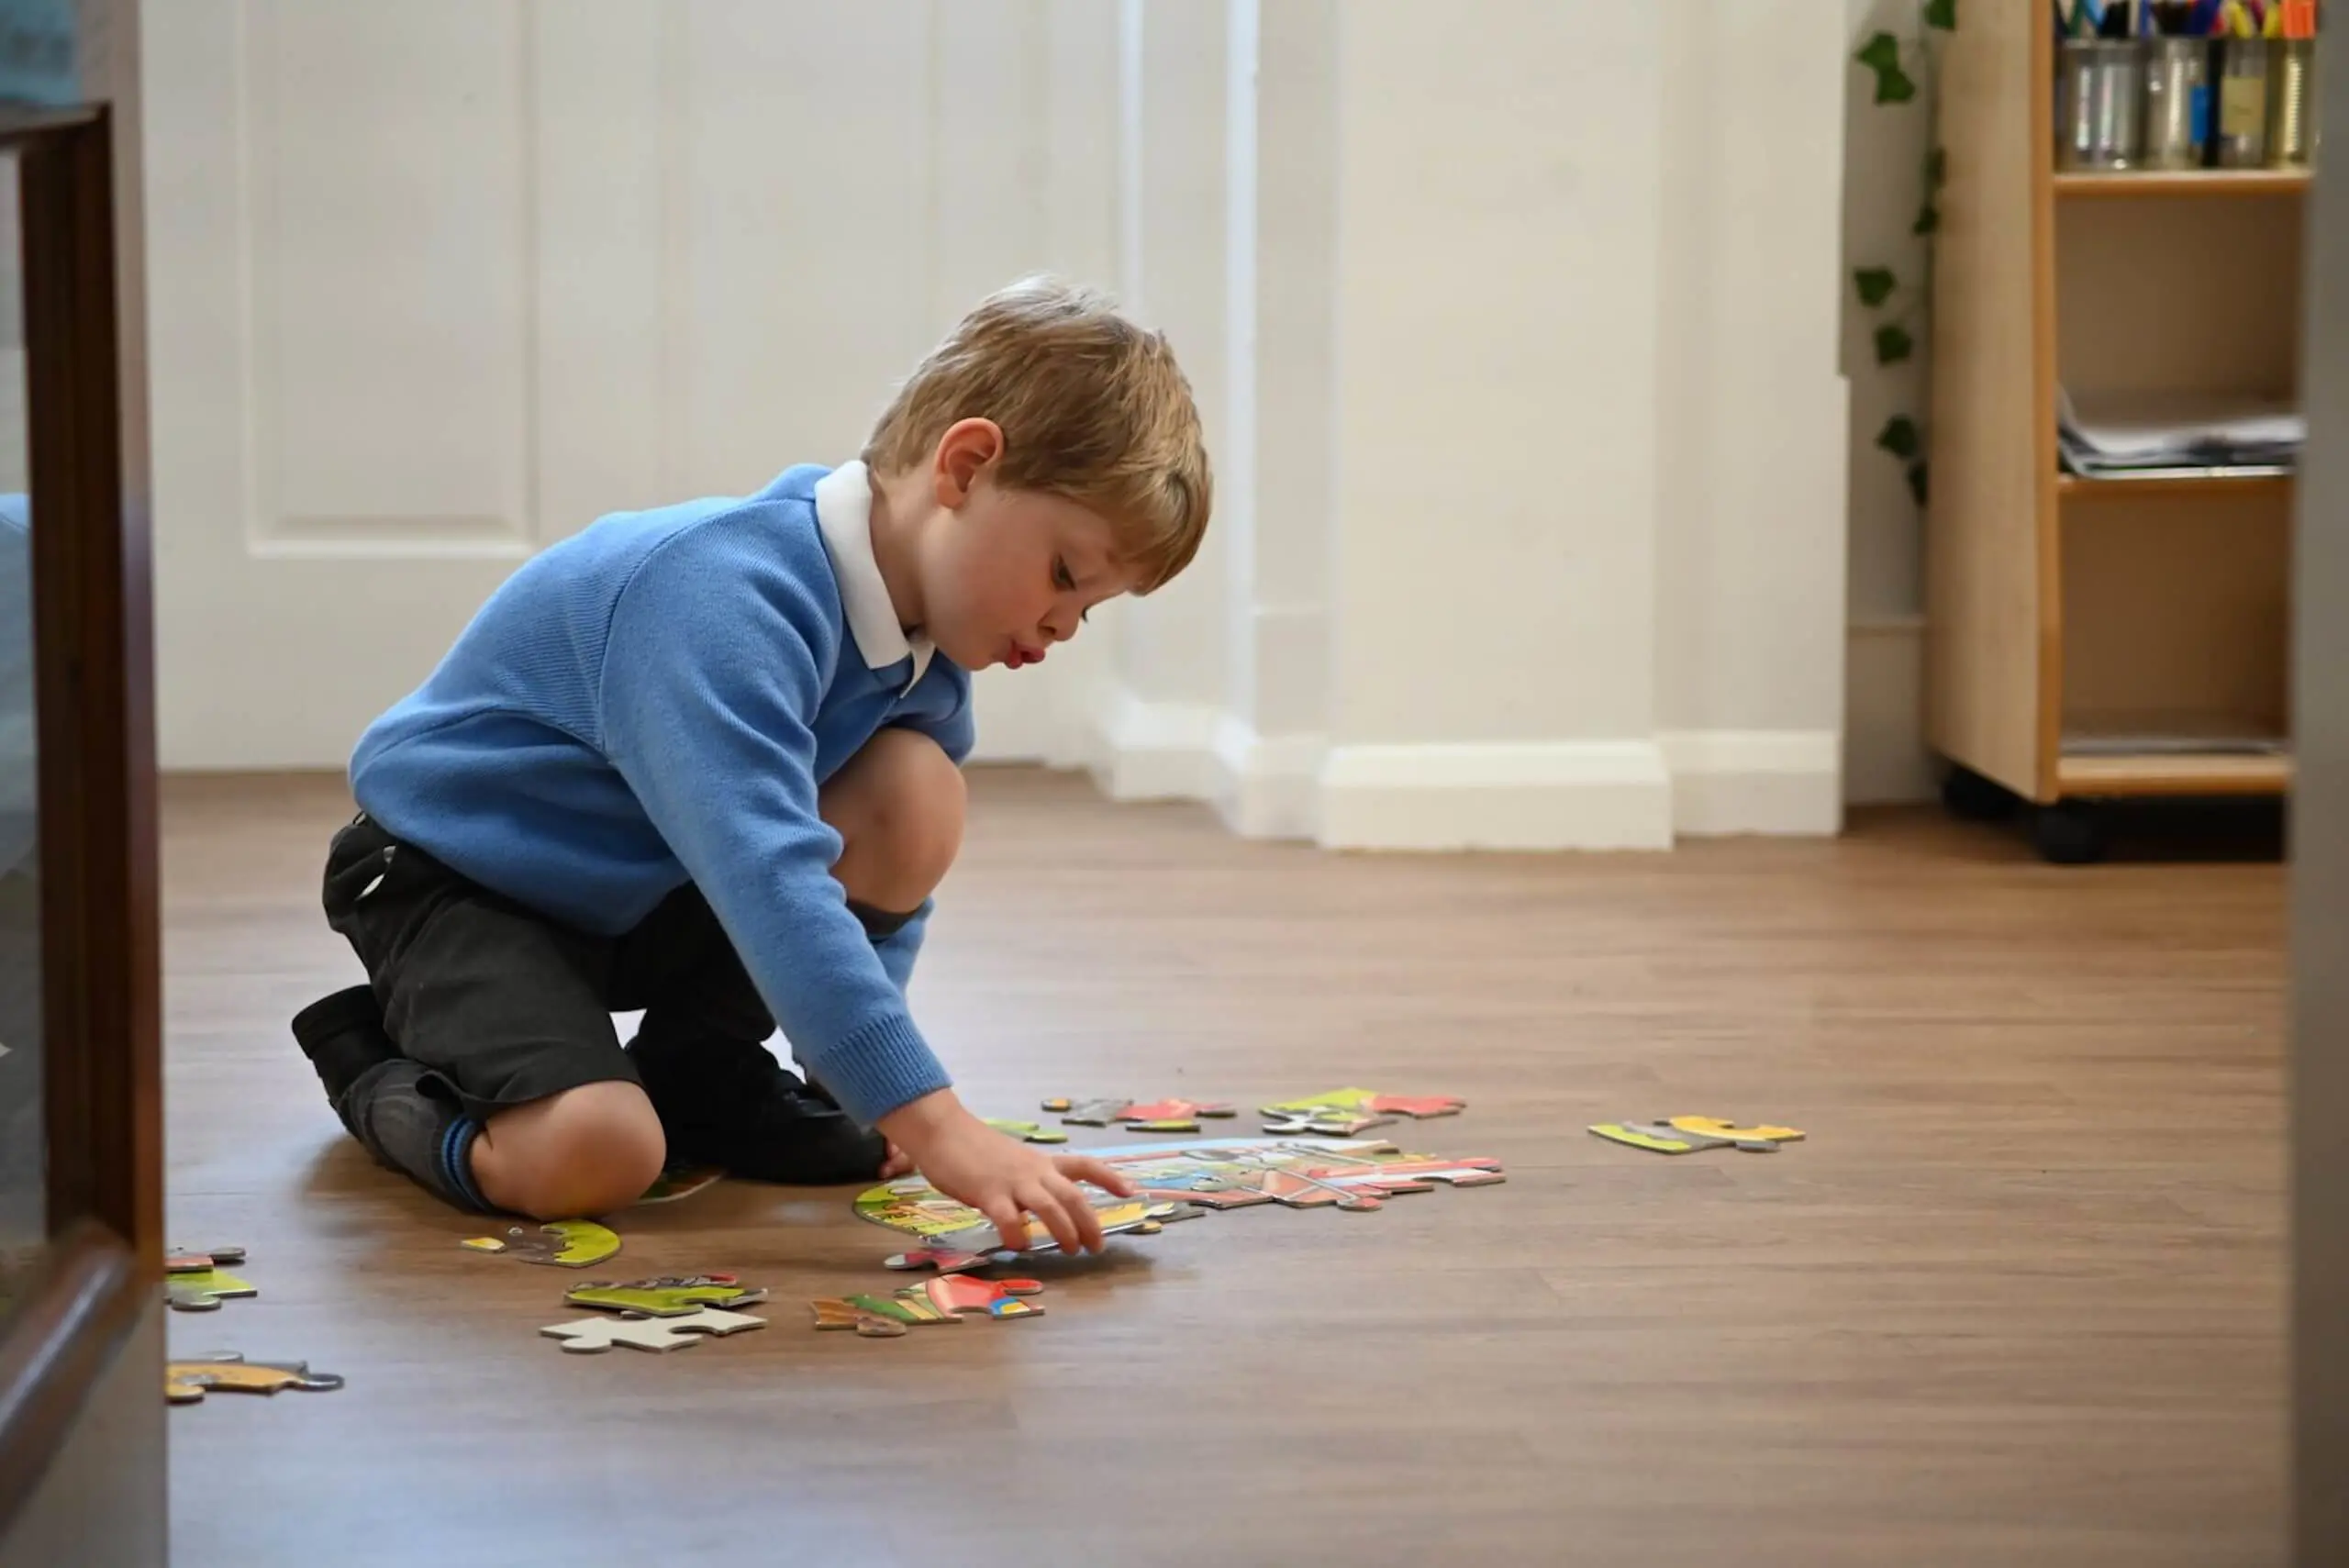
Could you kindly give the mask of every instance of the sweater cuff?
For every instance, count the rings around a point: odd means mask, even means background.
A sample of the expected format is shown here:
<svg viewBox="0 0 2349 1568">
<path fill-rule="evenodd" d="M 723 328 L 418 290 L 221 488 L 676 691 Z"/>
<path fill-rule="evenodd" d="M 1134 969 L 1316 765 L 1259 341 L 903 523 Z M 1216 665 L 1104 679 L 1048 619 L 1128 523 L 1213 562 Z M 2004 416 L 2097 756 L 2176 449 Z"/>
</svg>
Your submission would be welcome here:
<svg viewBox="0 0 2349 1568">
<path fill-rule="evenodd" d="M 952 1080 L 921 1035 L 909 1014 L 900 1011 L 876 1019 L 839 1040 L 821 1059 L 806 1064 L 858 1125 L 870 1129 L 883 1117 L 923 1095 L 951 1086 Z"/>
</svg>

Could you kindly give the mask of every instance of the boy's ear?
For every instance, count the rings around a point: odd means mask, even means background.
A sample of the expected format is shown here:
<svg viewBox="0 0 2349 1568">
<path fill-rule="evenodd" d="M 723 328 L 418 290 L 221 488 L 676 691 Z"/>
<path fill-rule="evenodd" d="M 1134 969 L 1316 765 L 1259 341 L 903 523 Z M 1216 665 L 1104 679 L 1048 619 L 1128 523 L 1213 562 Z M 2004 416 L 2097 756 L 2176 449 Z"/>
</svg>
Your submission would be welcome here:
<svg viewBox="0 0 2349 1568">
<path fill-rule="evenodd" d="M 974 417 L 957 421 L 941 437 L 934 457 L 934 486 L 938 503 L 949 509 L 958 508 L 964 503 L 985 472 L 1002 455 L 1005 443 L 1001 428 L 992 420 Z"/>
</svg>

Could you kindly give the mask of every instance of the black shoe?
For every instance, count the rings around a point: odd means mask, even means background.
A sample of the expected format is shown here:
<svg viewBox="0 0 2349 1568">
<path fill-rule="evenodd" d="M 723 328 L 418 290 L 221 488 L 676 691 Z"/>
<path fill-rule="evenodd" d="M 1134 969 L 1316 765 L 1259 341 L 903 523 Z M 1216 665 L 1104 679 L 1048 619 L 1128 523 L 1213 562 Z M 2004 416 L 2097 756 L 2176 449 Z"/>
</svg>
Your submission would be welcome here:
<svg viewBox="0 0 2349 1568">
<path fill-rule="evenodd" d="M 627 1051 L 664 1129 L 671 1163 L 718 1166 L 735 1177 L 788 1184 L 829 1184 L 874 1179 L 886 1157 L 885 1140 L 861 1128 L 842 1110 L 779 1063 L 761 1044 L 710 1039 L 645 1038 L 641 1033 Z"/>
<path fill-rule="evenodd" d="M 358 985 L 329 995 L 301 1010 L 292 1020 L 292 1031 L 317 1073 L 330 1102 L 340 1117 L 351 1088 L 368 1071 L 402 1054 L 385 1031 L 379 1006 L 370 986 Z"/>
</svg>

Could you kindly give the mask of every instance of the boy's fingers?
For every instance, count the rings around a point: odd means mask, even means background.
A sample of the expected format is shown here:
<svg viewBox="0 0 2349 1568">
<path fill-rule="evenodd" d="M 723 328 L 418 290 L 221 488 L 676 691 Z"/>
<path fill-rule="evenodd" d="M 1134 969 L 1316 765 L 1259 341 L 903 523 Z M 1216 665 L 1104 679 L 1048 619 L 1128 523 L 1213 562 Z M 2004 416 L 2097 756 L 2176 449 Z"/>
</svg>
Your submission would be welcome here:
<svg viewBox="0 0 2349 1568">
<path fill-rule="evenodd" d="M 1063 1251 L 1073 1253 L 1079 1250 L 1080 1233 L 1057 1195 L 1040 1184 L 1028 1196 L 1028 1206 L 1045 1225 Z"/>
<path fill-rule="evenodd" d="M 1066 1179 L 1088 1181 L 1120 1197 L 1133 1197 L 1136 1189 L 1127 1177 L 1097 1160 L 1081 1156 L 1063 1156 L 1058 1162 L 1062 1175 Z"/>
<path fill-rule="evenodd" d="M 1008 1198 L 987 1205 L 982 1211 L 996 1229 L 1004 1246 L 1014 1251 L 1026 1251 L 1029 1237 L 1021 1208 L 1017 1203 Z"/>
<path fill-rule="evenodd" d="M 1097 1251 L 1104 1246 L 1104 1238 L 1098 1215 L 1078 1188 L 1063 1179 L 1055 1194 L 1065 1205 L 1074 1223 L 1085 1250 Z"/>
</svg>

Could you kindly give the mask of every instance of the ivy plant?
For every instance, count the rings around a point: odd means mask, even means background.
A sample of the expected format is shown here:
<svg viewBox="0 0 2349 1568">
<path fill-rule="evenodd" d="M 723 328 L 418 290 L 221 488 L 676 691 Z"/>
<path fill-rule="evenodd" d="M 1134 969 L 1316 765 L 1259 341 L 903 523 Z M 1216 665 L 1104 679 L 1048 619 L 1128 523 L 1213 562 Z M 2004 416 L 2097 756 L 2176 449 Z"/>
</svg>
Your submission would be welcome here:
<svg viewBox="0 0 2349 1568">
<path fill-rule="evenodd" d="M 1944 151 L 1933 145 L 1922 162 L 1919 205 L 1909 232 L 1926 241 L 1926 259 L 1918 280 L 1909 284 L 1889 264 L 1854 267 L 1851 280 L 1860 304 L 1877 317 L 1872 336 L 1876 364 L 1890 365 L 1910 360 L 1928 324 L 1931 300 L 1931 241 L 1940 224 L 1938 199 L 1947 173 Z M 1891 31 L 1878 29 L 1855 51 L 1854 60 L 1872 73 L 1876 106 L 1900 106 L 1917 101 L 1921 91 L 1930 106 L 1937 53 L 1935 35 L 1955 29 L 1957 0 L 1920 0 L 1920 27 L 1917 39 L 1907 46 Z M 1895 413 L 1883 425 L 1874 444 L 1902 463 L 1918 506 L 1926 504 L 1929 478 L 1924 439 L 1919 420 L 1909 413 Z"/>
</svg>

